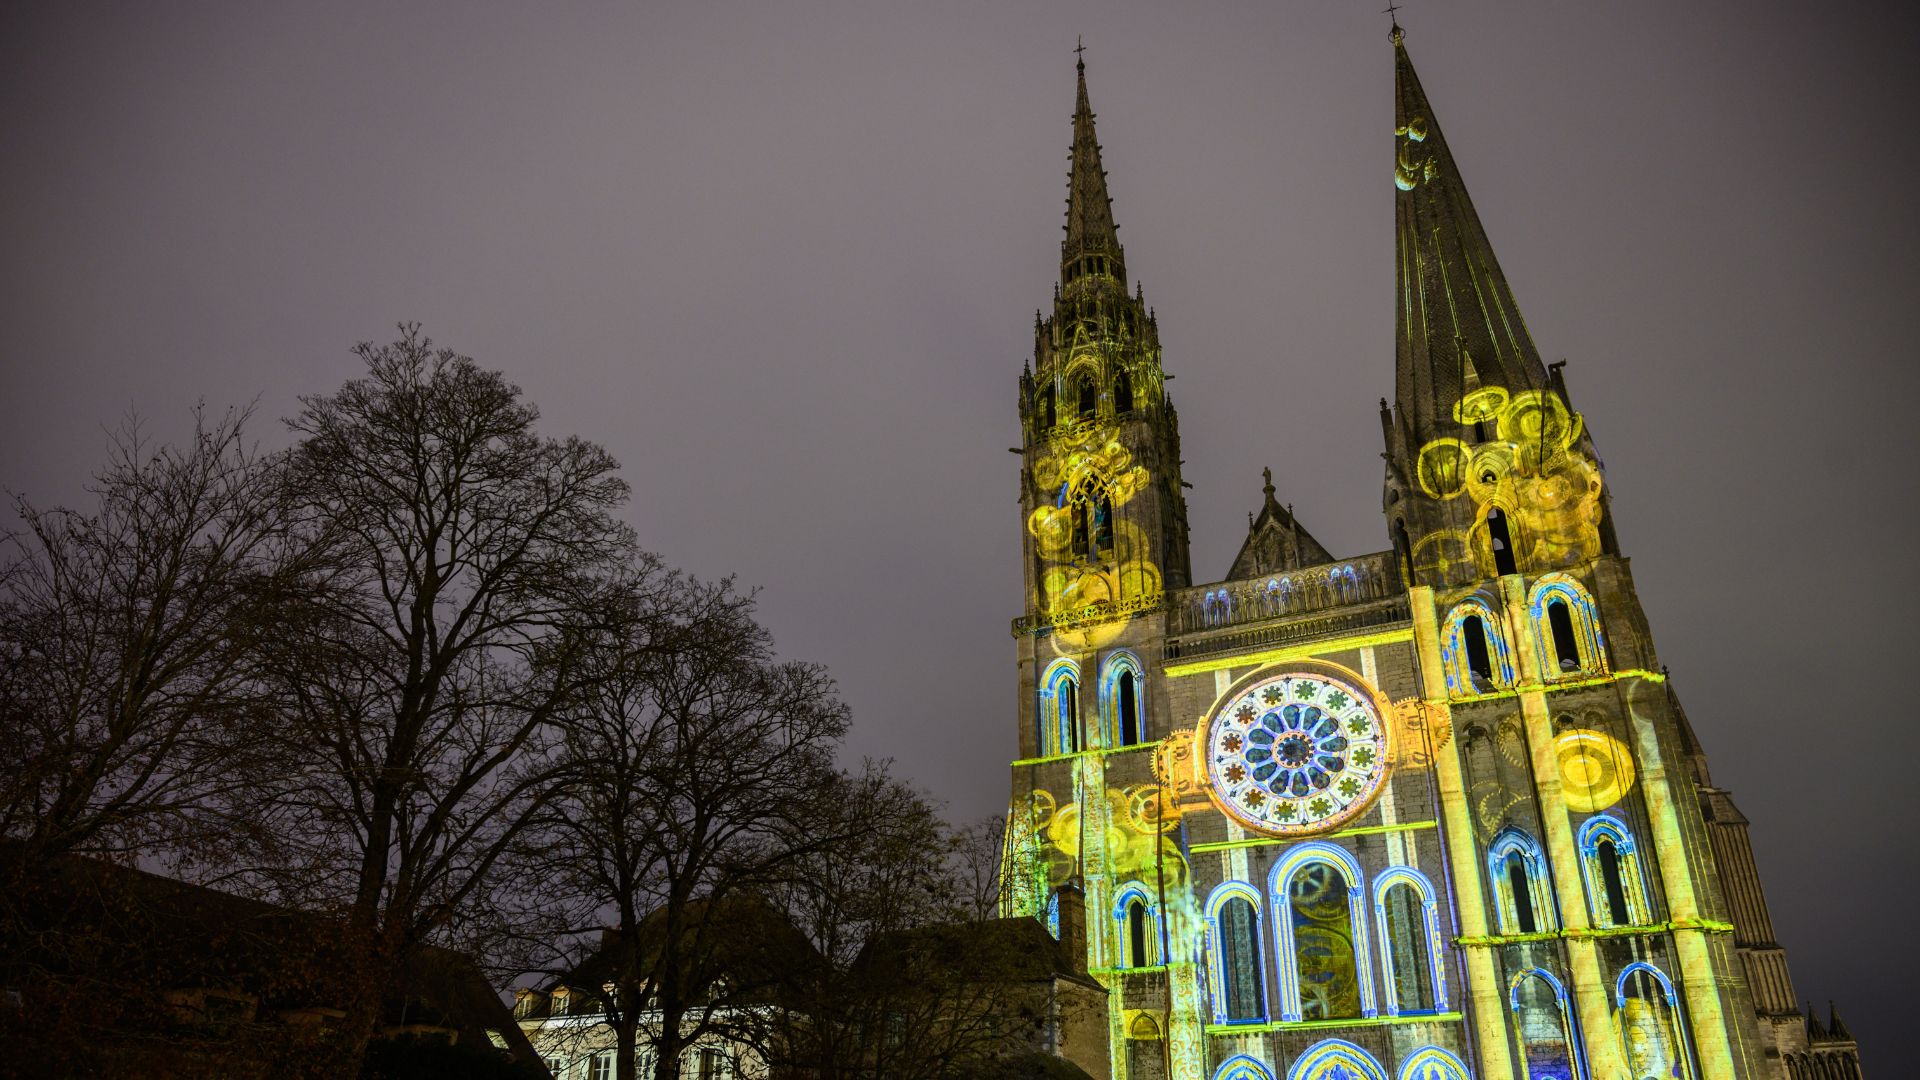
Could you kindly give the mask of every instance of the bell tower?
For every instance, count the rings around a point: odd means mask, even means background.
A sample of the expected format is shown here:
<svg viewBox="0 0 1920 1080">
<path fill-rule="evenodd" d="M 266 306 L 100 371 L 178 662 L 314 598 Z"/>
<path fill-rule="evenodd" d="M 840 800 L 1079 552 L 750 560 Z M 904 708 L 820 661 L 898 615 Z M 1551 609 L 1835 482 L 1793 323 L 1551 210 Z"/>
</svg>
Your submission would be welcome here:
<svg viewBox="0 0 1920 1080">
<path fill-rule="evenodd" d="M 1027 614 L 1041 619 L 1115 606 L 1145 606 L 1190 581 L 1186 508 L 1181 492 L 1178 424 L 1163 372 L 1156 320 L 1138 285 L 1129 293 L 1124 251 L 1117 236 L 1082 60 L 1078 65 L 1066 222 L 1051 316 L 1036 312 L 1032 364 L 1019 383 L 1023 441 L 1022 499 Z"/>
</svg>

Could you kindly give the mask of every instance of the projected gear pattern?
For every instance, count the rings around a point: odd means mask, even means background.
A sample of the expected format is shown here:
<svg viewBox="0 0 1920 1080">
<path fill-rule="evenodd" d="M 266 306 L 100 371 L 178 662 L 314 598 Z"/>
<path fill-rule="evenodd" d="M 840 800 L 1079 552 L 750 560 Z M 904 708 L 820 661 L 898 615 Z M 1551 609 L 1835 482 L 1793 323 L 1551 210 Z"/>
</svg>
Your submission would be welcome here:
<svg viewBox="0 0 1920 1080">
<path fill-rule="evenodd" d="M 1361 813 L 1378 792 L 1387 774 L 1388 744 L 1385 722 L 1368 694 L 1326 676 L 1290 672 L 1257 682 L 1232 700 L 1215 715 L 1207 730 L 1209 778 L 1220 805 L 1247 827 L 1278 835 L 1294 835 L 1325 831 Z"/>
</svg>

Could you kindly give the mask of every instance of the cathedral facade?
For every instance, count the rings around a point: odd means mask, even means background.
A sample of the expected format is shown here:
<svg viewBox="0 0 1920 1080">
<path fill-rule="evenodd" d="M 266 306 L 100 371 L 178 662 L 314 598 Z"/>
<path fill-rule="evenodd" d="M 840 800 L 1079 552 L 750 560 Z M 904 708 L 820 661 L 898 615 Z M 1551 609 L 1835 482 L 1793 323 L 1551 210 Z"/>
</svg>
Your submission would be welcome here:
<svg viewBox="0 0 1920 1080">
<path fill-rule="evenodd" d="M 1557 365 L 1542 364 L 1396 29 L 1394 396 L 1380 405 L 1385 454 L 1383 551 L 1336 558 L 1276 499 L 1273 482 L 1224 581 L 1196 582 L 1190 569 L 1179 432 L 1152 311 L 1127 276 L 1080 64 L 1066 230 L 1051 316 L 1036 317 L 1032 366 L 1020 376 L 1022 549 L 1026 610 L 1013 626 L 1019 654 L 1019 740 L 1002 877 L 1008 913 L 1044 918 L 1108 991 L 1105 1059 L 1079 1063 L 1108 1080 L 1599 1080 L 1858 1077 L 1857 1051 L 1836 1015 L 1824 1024 L 1801 1012 L 1768 917 L 1743 818 L 1710 777 L 1705 755 L 1665 675 L 1615 531 L 1594 441 Z"/>
</svg>

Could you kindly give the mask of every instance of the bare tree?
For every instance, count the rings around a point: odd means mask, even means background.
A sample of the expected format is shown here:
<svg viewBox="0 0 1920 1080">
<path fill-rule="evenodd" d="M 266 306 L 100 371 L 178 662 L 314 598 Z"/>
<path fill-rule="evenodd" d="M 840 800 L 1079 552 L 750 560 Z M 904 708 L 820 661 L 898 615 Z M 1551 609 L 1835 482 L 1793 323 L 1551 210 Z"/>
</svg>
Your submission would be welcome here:
<svg viewBox="0 0 1920 1080">
<path fill-rule="evenodd" d="M 285 489 L 291 524 L 324 562 L 305 603 L 288 608 L 265 649 L 277 719 L 274 774 L 258 776 L 251 807 L 279 836 L 276 882 L 284 899 L 342 909 L 362 988 L 344 1024 L 342 1070 L 355 1067 L 376 1018 L 379 989 L 410 946 L 450 928 L 483 893 L 500 855 L 547 795 L 556 746 L 552 725 L 587 680 L 582 648 L 661 578 L 657 564 L 637 554 L 630 530 L 613 516 L 628 494 L 608 453 L 580 439 L 553 440 L 536 434 L 537 410 L 508 382 L 406 327 L 393 344 L 357 346 L 367 372 L 329 396 L 307 397 L 289 425 L 302 439 L 290 456 Z"/>
<path fill-rule="evenodd" d="M 667 622 L 635 623 L 644 629 L 603 653 L 589 695 L 567 716 L 567 781 L 530 836 L 527 874 L 580 901 L 582 920 L 613 921 L 613 929 L 581 938 L 608 987 L 599 1006 L 613 1031 L 621 1080 L 636 1076 L 635 1042 L 644 1016 L 657 1050 L 654 1076 L 661 1080 L 679 1077 L 682 1050 L 710 1036 L 746 1038 L 747 1016 L 773 1006 L 799 971 L 819 961 L 767 898 L 806 858 L 859 835 L 868 824 L 855 810 L 858 781 L 836 771 L 832 758 L 847 728 L 847 714 L 823 668 L 774 658 L 770 635 L 752 619 L 751 598 L 722 583 L 683 582 Z"/>
<path fill-rule="evenodd" d="M 91 487 L 96 510 L 40 509 L 18 496 L 14 503 L 25 530 L 6 534 L 0 572 L 0 831 L 26 866 L 69 851 L 124 859 L 159 852 L 204 856 L 232 824 L 212 816 L 217 796 L 236 781 L 230 766 L 259 713 L 251 689 L 266 611 L 280 602 L 298 569 L 274 502 L 275 462 L 255 452 L 244 440 L 246 409 L 215 419 L 196 408 L 193 439 L 182 447 L 152 445 L 134 418 L 111 435 L 109 460 Z"/>
</svg>

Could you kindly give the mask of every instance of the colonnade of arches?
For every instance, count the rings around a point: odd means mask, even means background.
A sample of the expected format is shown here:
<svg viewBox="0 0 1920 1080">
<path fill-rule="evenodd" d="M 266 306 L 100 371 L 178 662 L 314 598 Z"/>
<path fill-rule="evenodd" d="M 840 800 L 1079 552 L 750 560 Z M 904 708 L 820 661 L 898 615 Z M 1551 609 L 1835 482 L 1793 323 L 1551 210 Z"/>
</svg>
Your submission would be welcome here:
<svg viewBox="0 0 1920 1080">
<path fill-rule="evenodd" d="M 1102 668 L 1091 726 L 1082 713 L 1080 668 L 1072 660 L 1058 659 L 1043 672 L 1036 718 L 1036 755 L 1045 757 L 1096 749 L 1140 745 L 1149 741 L 1146 721 L 1144 668 L 1135 654 L 1123 650 L 1110 655 Z"/>
<path fill-rule="evenodd" d="M 1472 595 L 1451 608 L 1441 628 L 1442 664 L 1450 695 L 1467 696 L 1492 692 L 1515 685 L 1520 669 L 1515 648 L 1531 648 L 1535 653 L 1539 672 L 1549 681 L 1603 674 L 1608 670 L 1604 639 L 1594 601 L 1584 588 L 1568 574 L 1554 573 L 1541 577 L 1530 590 L 1527 605 L 1530 633 L 1518 642 L 1495 600 Z"/>
</svg>

